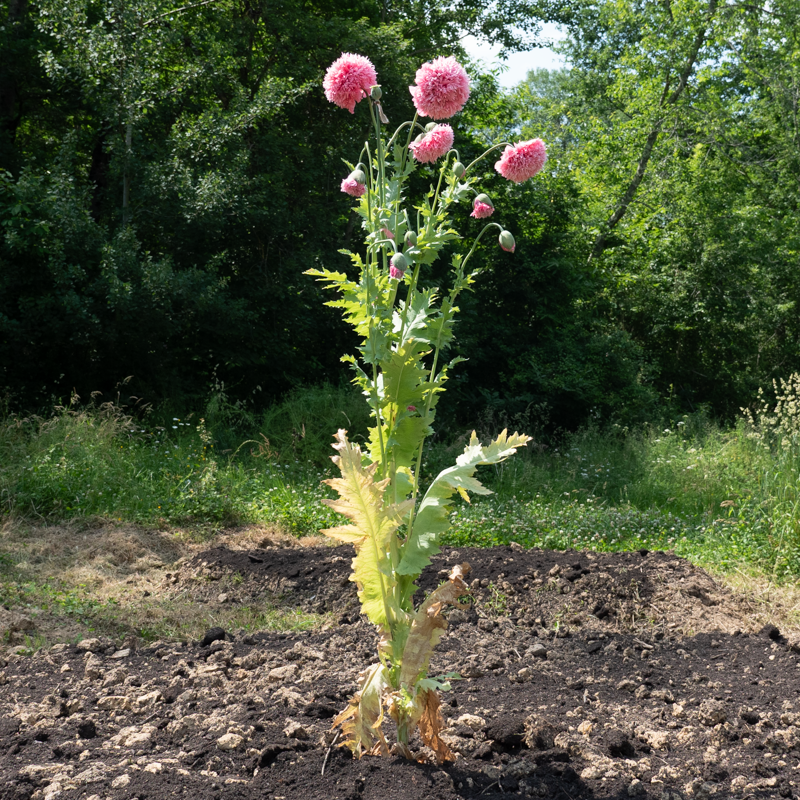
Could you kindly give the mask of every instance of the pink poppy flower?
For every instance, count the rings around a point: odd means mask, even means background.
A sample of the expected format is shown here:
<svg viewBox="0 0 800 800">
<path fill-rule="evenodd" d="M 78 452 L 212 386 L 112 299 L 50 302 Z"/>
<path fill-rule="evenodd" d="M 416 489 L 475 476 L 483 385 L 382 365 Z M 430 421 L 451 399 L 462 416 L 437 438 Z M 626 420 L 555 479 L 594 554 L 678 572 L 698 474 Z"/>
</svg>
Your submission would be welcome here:
<svg viewBox="0 0 800 800">
<path fill-rule="evenodd" d="M 380 232 L 383 238 L 390 239 L 394 240 L 393 239 L 395 238 L 393 232 L 387 228 L 383 227 Z"/>
<path fill-rule="evenodd" d="M 420 163 L 432 163 L 448 153 L 454 142 L 454 133 L 452 127 L 446 124 L 439 124 L 434 127 L 419 140 L 411 143 L 409 147 L 414 158 Z"/>
<path fill-rule="evenodd" d="M 477 219 L 487 218 L 493 214 L 494 207 L 489 197 L 485 194 L 479 194 L 473 202 L 473 211 L 470 216 Z"/>
<path fill-rule="evenodd" d="M 348 177 L 343 180 L 341 184 L 341 191 L 344 192 L 353 197 L 359 198 L 363 196 L 366 191 L 366 185 Z"/>
<path fill-rule="evenodd" d="M 519 183 L 535 176 L 543 167 L 547 159 L 546 147 L 542 139 L 535 139 L 507 146 L 500 159 L 495 165 L 496 171 L 509 180 Z"/>
<path fill-rule="evenodd" d="M 415 107 L 422 116 L 428 116 L 434 119 L 445 119 L 451 117 L 463 108 L 469 97 L 469 79 L 465 70 L 453 57 L 439 57 L 422 65 L 416 72 L 416 85 L 409 87 Z"/>
<path fill-rule="evenodd" d="M 323 82 L 326 98 L 331 102 L 354 113 L 355 104 L 369 95 L 372 86 L 377 83 L 377 76 L 373 64 L 366 57 L 356 54 L 344 53 L 328 68 Z"/>
</svg>

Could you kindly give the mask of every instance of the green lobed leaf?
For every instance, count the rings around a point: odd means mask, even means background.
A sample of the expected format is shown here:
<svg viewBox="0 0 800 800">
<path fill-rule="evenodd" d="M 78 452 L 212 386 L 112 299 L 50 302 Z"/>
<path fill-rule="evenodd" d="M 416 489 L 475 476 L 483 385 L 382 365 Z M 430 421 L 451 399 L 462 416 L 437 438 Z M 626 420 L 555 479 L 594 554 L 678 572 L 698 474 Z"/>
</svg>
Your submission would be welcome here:
<svg viewBox="0 0 800 800">
<path fill-rule="evenodd" d="M 396 581 L 392 566 L 390 552 L 392 536 L 410 510 L 410 502 L 398 504 L 384 504 L 384 494 L 389 479 L 378 482 L 374 480 L 377 463 L 364 468 L 361 449 L 347 440 L 345 430 L 339 429 L 334 447 L 340 454 L 334 458 L 342 476 L 324 481 L 338 492 L 340 498 L 322 500 L 326 505 L 349 518 L 353 524 L 322 530 L 324 534 L 341 541 L 353 544 L 356 550 L 351 578 L 358 586 L 363 613 L 381 629 L 389 630 L 397 620 L 404 616 L 396 604 L 392 590 Z"/>
<path fill-rule="evenodd" d="M 518 447 L 526 445 L 530 437 L 516 432 L 509 437 L 505 430 L 487 446 L 482 446 L 474 431 L 464 451 L 457 459 L 456 465 L 442 471 L 435 479 L 424 496 L 413 522 L 412 532 L 402 550 L 402 556 L 397 568 L 397 574 L 417 577 L 429 563 L 432 556 L 439 552 L 437 541 L 440 534 L 448 530 L 453 495 L 457 492 L 466 497 L 467 492 L 484 495 L 492 493 L 473 477 L 478 466 L 499 463 L 514 453 Z"/>
</svg>

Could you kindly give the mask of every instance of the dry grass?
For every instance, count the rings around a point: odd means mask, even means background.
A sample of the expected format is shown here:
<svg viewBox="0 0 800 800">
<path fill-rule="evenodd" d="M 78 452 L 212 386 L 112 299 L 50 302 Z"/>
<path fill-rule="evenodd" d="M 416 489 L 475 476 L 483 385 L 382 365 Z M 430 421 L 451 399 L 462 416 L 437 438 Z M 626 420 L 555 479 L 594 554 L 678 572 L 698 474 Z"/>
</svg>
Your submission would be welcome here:
<svg viewBox="0 0 800 800">
<path fill-rule="evenodd" d="M 731 573 L 713 575 L 716 581 L 730 590 L 752 623 L 755 630 L 767 624 L 776 625 L 784 635 L 791 637 L 800 637 L 800 584 L 792 583 L 776 584 L 771 577 L 762 573 L 738 571 Z"/>
<path fill-rule="evenodd" d="M 53 525 L 38 525 L 22 520 L 7 520 L 0 531 L 0 551 L 10 556 L 15 566 L 4 577 L 24 586 L 25 604 L 19 610 L 35 619 L 37 633 L 31 643 L 40 646 L 58 641 L 74 641 L 92 632 L 122 635 L 140 631 L 150 638 L 199 638 L 210 627 L 219 626 L 229 630 L 288 630 L 319 626 L 327 621 L 325 617 L 277 607 L 265 601 L 240 604 L 201 603 L 189 593 L 163 592 L 165 577 L 212 543 L 239 550 L 270 546 L 298 547 L 322 544 L 322 537 L 308 537 L 298 540 L 277 529 L 262 525 L 243 526 L 220 531 L 206 528 L 182 528 L 158 529 L 99 519 Z M 74 595 L 69 605 L 72 614 L 63 613 L 63 593 L 60 597 L 61 609 L 50 602 L 54 586 Z M 219 594 L 230 588 L 227 580 L 218 582 Z"/>
<path fill-rule="evenodd" d="M 213 544 L 243 550 L 265 547 L 302 547 L 329 544 L 331 540 L 320 536 L 297 539 L 278 529 L 261 524 L 225 528 L 148 528 L 126 523 L 99 519 L 54 525 L 40 525 L 18 520 L 7 521 L 0 530 L 0 551 L 10 556 L 15 565 L 4 577 L 27 586 L 25 597 L 28 607 L 19 610 L 36 618 L 35 642 L 73 641 L 94 631 L 124 635 L 131 632 L 143 633 L 149 638 L 179 639 L 200 637 L 209 627 L 219 626 L 229 630 L 289 630 L 326 624 L 327 618 L 277 606 L 268 601 L 220 603 L 214 599 L 221 593 L 236 595 L 235 575 L 216 582 L 212 593 L 193 591 L 191 586 L 170 586 L 166 574 L 178 572 L 180 565 Z M 800 585 L 792 584 L 775 585 L 765 574 L 738 572 L 711 576 L 718 585 L 728 590 L 716 594 L 721 603 L 707 610 L 705 624 L 718 629 L 738 628 L 753 631 L 768 623 L 776 625 L 791 639 L 800 636 Z M 75 596 L 68 615 L 63 607 L 42 611 L 35 606 L 48 607 L 48 596 L 43 587 L 60 586 Z M 680 618 L 679 605 L 669 604 L 668 613 Z M 208 595 L 204 603 L 199 594 Z"/>
</svg>

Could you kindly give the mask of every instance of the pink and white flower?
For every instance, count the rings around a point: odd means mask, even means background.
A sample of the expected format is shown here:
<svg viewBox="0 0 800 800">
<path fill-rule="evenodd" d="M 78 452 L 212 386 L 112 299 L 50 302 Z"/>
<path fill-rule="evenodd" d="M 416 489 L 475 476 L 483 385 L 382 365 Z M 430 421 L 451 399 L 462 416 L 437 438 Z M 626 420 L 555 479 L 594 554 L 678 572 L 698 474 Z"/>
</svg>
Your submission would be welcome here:
<svg viewBox="0 0 800 800">
<path fill-rule="evenodd" d="M 543 167 L 547 160 L 546 146 L 542 140 L 536 139 L 522 142 L 506 147 L 500 159 L 495 165 L 496 171 L 506 179 L 519 183 L 535 176 Z"/>
<path fill-rule="evenodd" d="M 432 163 L 448 153 L 454 142 L 454 133 L 452 127 L 446 124 L 438 124 L 416 141 L 412 142 L 409 147 L 414 158 L 420 163 Z"/>
<path fill-rule="evenodd" d="M 415 107 L 420 115 L 438 119 L 445 119 L 451 117 L 462 109 L 468 100 L 470 91 L 469 80 L 467 73 L 454 57 L 439 57 L 422 65 L 416 72 L 416 85 L 409 87 Z"/>
<path fill-rule="evenodd" d="M 366 185 L 357 181 L 350 177 L 343 179 L 341 186 L 341 191 L 344 192 L 353 197 L 359 198 L 363 196 L 366 191 Z"/>
<path fill-rule="evenodd" d="M 326 98 L 331 102 L 354 113 L 355 104 L 369 95 L 372 86 L 377 83 L 377 75 L 374 67 L 368 58 L 357 54 L 344 53 L 328 68 L 323 82 Z"/>
</svg>

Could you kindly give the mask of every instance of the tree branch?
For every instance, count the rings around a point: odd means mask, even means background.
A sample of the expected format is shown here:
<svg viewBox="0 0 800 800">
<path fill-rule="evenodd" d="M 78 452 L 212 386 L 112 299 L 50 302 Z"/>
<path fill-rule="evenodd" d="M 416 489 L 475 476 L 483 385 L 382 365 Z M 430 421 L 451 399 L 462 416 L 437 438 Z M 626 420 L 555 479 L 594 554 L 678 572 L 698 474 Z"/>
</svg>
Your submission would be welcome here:
<svg viewBox="0 0 800 800">
<path fill-rule="evenodd" d="M 203 0 L 200 2 L 180 7 L 158 15 L 146 21 L 142 26 L 145 27 L 165 17 L 202 6 L 221 1 L 219 0 Z"/>
<path fill-rule="evenodd" d="M 604 224 L 603 228 L 596 238 L 588 260 L 589 265 L 605 250 L 608 237 L 626 213 L 645 175 L 654 147 L 661 132 L 665 117 L 662 113 L 655 121 L 646 139 L 635 173 L 616 208 Z M 668 73 L 659 103 L 660 110 L 675 105 L 683 92 L 691 75 L 700 50 L 706 38 L 710 22 L 717 10 L 718 0 L 710 0 L 706 22 L 695 37 L 685 64 L 679 76 L 678 86 L 669 95 L 670 78 Z"/>
</svg>

